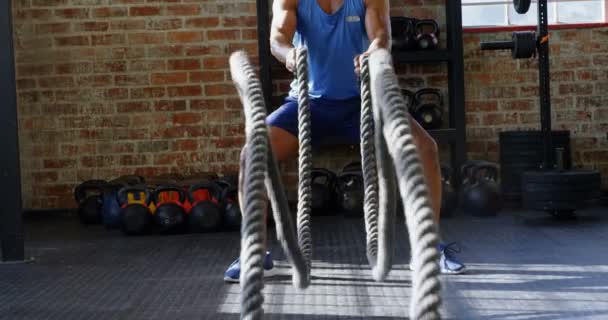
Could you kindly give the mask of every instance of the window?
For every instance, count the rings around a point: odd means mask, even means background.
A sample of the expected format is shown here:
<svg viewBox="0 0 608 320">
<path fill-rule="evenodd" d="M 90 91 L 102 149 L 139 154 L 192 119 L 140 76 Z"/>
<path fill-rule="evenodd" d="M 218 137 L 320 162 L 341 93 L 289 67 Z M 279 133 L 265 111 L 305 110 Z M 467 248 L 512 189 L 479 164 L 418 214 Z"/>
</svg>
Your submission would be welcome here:
<svg viewBox="0 0 608 320">
<path fill-rule="evenodd" d="M 529 12 L 524 15 L 518 14 L 514 9 L 512 0 L 462 0 L 463 25 L 477 27 L 535 25 L 537 24 L 537 8 L 536 1 L 533 0 Z M 570 24 L 593 23 L 602 23 L 607 22 L 606 0 L 549 0 L 549 24 Z"/>
</svg>

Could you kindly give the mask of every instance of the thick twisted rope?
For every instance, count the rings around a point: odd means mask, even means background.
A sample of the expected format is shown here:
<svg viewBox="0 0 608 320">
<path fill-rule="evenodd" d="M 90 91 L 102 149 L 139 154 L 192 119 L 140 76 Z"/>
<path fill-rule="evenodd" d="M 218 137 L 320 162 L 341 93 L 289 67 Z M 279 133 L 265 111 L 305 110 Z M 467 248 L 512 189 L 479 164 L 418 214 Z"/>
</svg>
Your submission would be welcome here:
<svg viewBox="0 0 608 320">
<path fill-rule="evenodd" d="M 369 58 L 364 55 L 361 67 L 361 96 L 362 100 L 361 113 L 361 154 L 364 179 L 364 208 L 367 239 L 367 256 L 375 280 L 380 281 L 384 280 L 390 271 L 392 264 L 395 206 L 395 182 L 391 172 L 382 169 L 385 164 L 390 165 L 390 161 L 386 161 L 388 154 L 383 140 L 377 141 L 377 133 L 374 129 L 374 116 L 372 106 L 372 100 L 370 84 L 369 63 Z M 379 174 L 383 183 L 379 184 L 378 178 Z M 380 231 L 378 225 L 379 221 L 379 209 L 380 211 Z M 382 202 L 382 208 L 378 207 Z"/>
<path fill-rule="evenodd" d="M 246 123 L 246 144 L 241 157 L 242 164 L 246 164 L 242 175 L 241 196 L 244 215 L 242 223 L 241 235 L 241 252 L 240 256 L 241 270 L 240 278 L 241 290 L 241 319 L 262 319 L 263 315 L 263 261 L 265 254 L 266 223 L 264 219 L 265 206 L 264 185 L 265 174 L 268 170 L 268 142 L 267 127 L 265 122 L 266 112 L 261 87 L 256 78 L 255 71 L 243 52 L 237 52 L 230 57 L 231 74 L 241 98 L 244 107 Z"/>
<path fill-rule="evenodd" d="M 410 319 L 440 319 L 439 307 L 441 303 L 437 244 L 439 239 L 435 224 L 433 220 L 433 214 L 419 156 L 410 129 L 406 103 L 401 93 L 395 73 L 392 65 L 390 53 L 386 50 L 377 50 L 370 56 L 370 73 L 372 97 L 377 136 L 381 141 L 385 141 L 397 174 L 400 193 L 403 202 L 410 242 L 412 249 L 412 264 L 413 268 L 412 283 L 412 294 L 410 306 Z M 380 172 L 389 166 L 379 165 Z M 382 184 L 379 192 L 382 197 Z"/>
<path fill-rule="evenodd" d="M 273 210 L 277 237 L 289 261 L 293 267 L 293 283 L 298 288 L 307 288 L 309 281 L 305 260 L 299 247 L 295 226 L 284 191 L 277 163 L 268 140 L 268 131 L 266 123 L 266 111 L 261 88 L 254 69 L 243 51 L 239 51 L 232 54 L 230 61 L 231 75 L 241 99 L 244 108 L 245 120 L 246 143 L 241 153 L 241 170 L 239 176 L 239 199 L 244 217 L 241 230 L 241 273 L 240 277 L 241 291 L 241 319 L 263 319 L 263 261 L 265 256 L 266 234 L 266 225 L 265 216 L 266 204 L 265 185 Z"/>
<path fill-rule="evenodd" d="M 312 144 L 311 121 L 311 114 L 309 102 L 308 81 L 308 66 L 307 62 L 308 54 L 306 48 L 299 48 L 296 52 L 296 72 L 298 95 L 298 114 L 299 162 L 299 175 L 298 198 L 297 220 L 298 242 L 306 263 L 307 276 L 310 276 L 312 253 L 311 218 L 312 202 L 312 179 L 311 175 L 312 165 Z"/>
</svg>

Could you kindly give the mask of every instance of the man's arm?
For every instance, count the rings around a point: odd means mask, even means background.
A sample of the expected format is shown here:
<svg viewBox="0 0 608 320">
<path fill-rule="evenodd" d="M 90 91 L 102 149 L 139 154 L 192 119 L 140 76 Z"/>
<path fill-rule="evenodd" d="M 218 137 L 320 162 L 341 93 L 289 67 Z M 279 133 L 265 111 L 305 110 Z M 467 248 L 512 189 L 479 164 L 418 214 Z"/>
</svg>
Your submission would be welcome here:
<svg viewBox="0 0 608 320">
<path fill-rule="evenodd" d="M 365 0 L 366 10 L 365 25 L 370 43 L 368 50 L 362 55 L 367 55 L 373 51 L 381 48 L 390 50 L 391 37 L 390 20 L 390 6 L 388 0 Z M 361 55 L 356 57 L 355 58 L 355 72 L 359 73 L 360 59 Z"/>
<path fill-rule="evenodd" d="M 270 38 L 271 53 L 280 61 L 285 64 L 287 69 L 291 72 L 294 72 L 295 64 L 295 51 L 292 42 L 296 30 L 297 22 L 296 12 L 297 10 L 297 0 L 275 0 L 273 3 L 273 15 Z"/>
</svg>

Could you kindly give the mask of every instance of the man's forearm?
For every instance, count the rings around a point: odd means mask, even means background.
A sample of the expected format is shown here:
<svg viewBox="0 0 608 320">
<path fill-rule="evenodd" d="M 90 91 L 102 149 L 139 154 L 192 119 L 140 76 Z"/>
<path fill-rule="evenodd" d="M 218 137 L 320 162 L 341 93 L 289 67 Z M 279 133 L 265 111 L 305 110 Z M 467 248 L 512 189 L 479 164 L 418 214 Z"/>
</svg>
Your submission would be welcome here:
<svg viewBox="0 0 608 320">
<path fill-rule="evenodd" d="M 378 49 L 386 49 L 390 51 L 391 50 L 390 41 L 388 34 L 384 33 L 377 35 L 370 44 L 367 53 L 370 53 Z"/>
<path fill-rule="evenodd" d="M 271 52 L 276 59 L 283 63 L 286 63 L 287 56 L 289 53 L 294 47 L 292 44 L 287 41 L 283 39 L 271 39 Z"/>
</svg>

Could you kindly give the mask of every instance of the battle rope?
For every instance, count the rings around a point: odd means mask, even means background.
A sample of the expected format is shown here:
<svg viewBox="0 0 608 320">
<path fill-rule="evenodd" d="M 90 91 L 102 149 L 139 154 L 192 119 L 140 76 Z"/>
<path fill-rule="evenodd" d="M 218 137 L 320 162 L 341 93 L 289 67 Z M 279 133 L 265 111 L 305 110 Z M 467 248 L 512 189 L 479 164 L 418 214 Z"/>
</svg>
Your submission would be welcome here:
<svg viewBox="0 0 608 320">
<path fill-rule="evenodd" d="M 306 48 L 300 48 L 296 50 L 296 72 L 298 95 L 298 121 L 299 127 L 298 131 L 299 139 L 299 174 L 298 201 L 297 220 L 299 245 L 306 263 L 306 275 L 310 277 L 311 262 L 312 256 L 312 239 L 310 226 L 312 205 L 312 189 L 311 182 L 312 158 L 311 113 L 309 104 L 308 81 L 308 69 L 307 60 L 308 56 Z"/>
<path fill-rule="evenodd" d="M 390 161 L 386 161 L 388 154 L 383 140 L 378 140 L 376 136 L 382 133 L 374 130 L 375 125 L 372 104 L 372 98 L 370 85 L 369 58 L 364 55 L 361 67 L 361 95 L 362 99 L 361 112 L 361 154 L 364 179 L 364 209 L 367 238 L 367 255 L 369 263 L 372 268 L 372 275 L 376 281 L 384 281 L 392 266 L 395 207 L 395 191 L 396 187 L 393 173 L 383 169 L 385 165 L 391 165 Z"/>
<path fill-rule="evenodd" d="M 235 82 L 243 103 L 246 122 L 246 145 L 242 152 L 242 161 L 245 165 L 242 179 L 241 196 L 243 213 L 240 262 L 241 266 L 240 282 L 242 291 L 241 298 L 241 319 L 262 319 L 264 298 L 262 293 L 263 281 L 263 262 L 265 255 L 266 225 L 264 218 L 265 203 L 264 198 L 264 184 L 265 174 L 268 170 L 268 137 L 265 119 L 266 115 L 261 86 L 255 79 L 255 72 L 244 53 L 239 52 L 232 55 L 230 61 L 232 78 Z"/>
<path fill-rule="evenodd" d="M 245 120 L 246 142 L 241 153 L 241 172 L 239 176 L 239 198 L 243 214 L 241 233 L 241 252 L 240 256 L 241 270 L 240 280 L 241 290 L 241 319 L 256 320 L 263 318 L 263 261 L 265 257 L 266 231 L 265 211 L 266 207 L 265 186 L 272 206 L 277 237 L 289 261 L 293 267 L 293 283 L 298 288 L 307 288 L 310 280 L 307 265 L 299 246 L 294 223 L 292 219 L 279 172 L 277 163 L 268 140 L 268 130 L 266 124 L 266 111 L 261 88 L 254 69 L 243 50 L 232 54 L 230 58 L 231 75 L 241 99 L 244 108 Z"/>
<path fill-rule="evenodd" d="M 410 305 L 410 319 L 440 319 L 439 307 L 441 303 L 437 244 L 439 239 L 433 219 L 433 214 L 419 156 L 412 135 L 407 112 L 407 105 L 401 93 L 397 77 L 392 66 L 391 55 L 387 50 L 375 50 L 370 57 L 369 65 L 376 135 L 376 148 L 386 146 L 391 157 L 398 180 L 399 189 L 404 208 L 409 238 L 412 249 L 412 295 Z M 390 166 L 378 165 L 379 171 L 383 171 Z M 380 197 L 384 193 L 380 184 Z M 382 227 L 382 211 L 379 216 Z M 394 176 L 389 173 L 386 177 Z"/>
<path fill-rule="evenodd" d="M 376 280 L 383 280 L 390 270 L 392 258 L 397 181 L 404 206 L 412 251 L 412 295 L 410 309 L 410 319 L 439 319 L 440 296 L 437 243 L 438 239 L 420 161 L 409 126 L 406 104 L 401 94 L 388 51 L 380 50 L 372 54 L 369 63 L 364 62 L 362 73 L 363 104 L 362 117 L 362 152 L 366 191 L 377 192 L 379 200 L 366 192 L 366 221 L 368 256 Z M 268 141 L 268 133 L 265 123 L 266 114 L 260 85 L 244 52 L 236 52 L 230 58 L 231 72 L 245 109 L 246 127 L 246 144 L 241 155 L 242 175 L 240 181 L 244 216 L 242 230 L 241 269 L 241 319 L 261 319 L 263 315 L 263 264 L 266 227 L 264 219 L 265 201 L 261 183 L 263 179 L 273 208 L 278 240 L 293 268 L 293 283 L 298 288 L 308 287 L 310 279 L 310 250 L 303 254 L 307 236 L 310 245 L 310 221 L 305 206 L 298 210 L 298 238 L 296 239 L 295 227 L 289 211 L 277 164 Z M 306 124 L 300 124 L 300 138 L 308 143 L 310 136 L 305 134 Z M 304 107 L 299 109 L 299 118 L 311 117 Z M 300 187 L 305 194 L 305 180 L 310 178 L 300 176 Z M 300 171 L 308 165 L 300 154 Z M 300 151 L 309 152 L 308 147 L 300 145 Z M 369 90 L 372 98 L 371 108 L 369 101 Z M 299 53 L 297 61 L 304 61 Z M 298 72 L 298 79 L 304 73 Z"/>
</svg>

